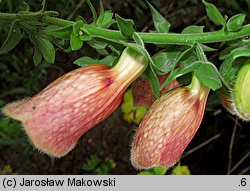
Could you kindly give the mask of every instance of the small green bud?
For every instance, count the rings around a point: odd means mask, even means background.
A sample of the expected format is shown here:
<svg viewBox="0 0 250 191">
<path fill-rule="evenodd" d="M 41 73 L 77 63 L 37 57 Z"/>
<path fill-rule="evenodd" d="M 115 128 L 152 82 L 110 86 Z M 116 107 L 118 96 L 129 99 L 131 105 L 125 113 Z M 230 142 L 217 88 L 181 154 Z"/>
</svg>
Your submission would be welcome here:
<svg viewBox="0 0 250 191">
<path fill-rule="evenodd" d="M 238 116 L 244 120 L 249 121 L 250 121 L 250 60 L 248 60 L 241 68 L 238 74 L 237 75 L 235 84 L 233 92 L 234 106 L 235 111 Z"/>
</svg>

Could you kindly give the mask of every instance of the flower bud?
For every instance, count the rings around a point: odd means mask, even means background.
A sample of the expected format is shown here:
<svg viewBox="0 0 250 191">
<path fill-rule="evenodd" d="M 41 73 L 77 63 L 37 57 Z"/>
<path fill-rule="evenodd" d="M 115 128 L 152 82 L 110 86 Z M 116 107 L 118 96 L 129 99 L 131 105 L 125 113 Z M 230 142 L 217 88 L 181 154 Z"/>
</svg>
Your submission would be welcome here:
<svg viewBox="0 0 250 191">
<path fill-rule="evenodd" d="M 249 121 L 250 121 L 250 60 L 248 60 L 245 65 L 242 66 L 238 74 L 237 75 L 236 80 L 233 91 L 233 95 L 232 95 L 234 103 L 233 101 L 235 112 L 238 116 L 244 120 Z"/>
<path fill-rule="evenodd" d="M 138 78 L 132 85 L 132 92 L 134 99 L 135 105 L 138 106 L 144 106 L 148 108 L 155 102 L 156 98 L 154 95 L 150 86 L 150 84 L 149 80 Z M 170 90 L 180 86 L 180 84 L 175 80 L 172 81 L 172 82 L 165 87 L 160 91 L 160 96 Z M 162 85 L 166 79 L 168 77 L 169 73 L 161 76 L 158 76 L 158 78 L 160 85 Z"/>
<path fill-rule="evenodd" d="M 16 102 L 6 105 L 3 109 L 3 113 L 17 120 L 21 121 L 24 128 L 35 147 L 48 154 L 57 157 L 61 157 L 65 155 L 76 145 L 77 141 L 83 134 L 109 116 L 119 105 L 128 86 L 139 76 L 143 73 L 147 66 L 147 59 L 142 55 L 127 47 L 122 54 L 117 64 L 112 68 L 99 64 L 90 65 L 76 69 L 64 75 L 53 82 L 35 96 L 26 100 Z"/>
<path fill-rule="evenodd" d="M 172 90 L 161 97 L 152 105 L 143 119 L 135 135 L 132 145 L 131 156 L 131 160 L 134 167 L 140 169 L 148 169 L 155 166 L 166 167 L 170 167 L 176 163 L 198 129 L 202 120 L 205 108 L 207 97 L 210 89 L 202 85 L 194 75 L 192 82 L 189 86 L 181 87 Z"/>
</svg>

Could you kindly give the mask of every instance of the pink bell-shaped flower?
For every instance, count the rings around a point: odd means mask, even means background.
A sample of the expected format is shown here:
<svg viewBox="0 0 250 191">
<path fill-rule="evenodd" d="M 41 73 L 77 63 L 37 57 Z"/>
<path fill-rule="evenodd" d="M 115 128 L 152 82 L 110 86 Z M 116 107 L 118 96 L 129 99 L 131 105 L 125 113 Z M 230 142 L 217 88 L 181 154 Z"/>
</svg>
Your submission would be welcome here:
<svg viewBox="0 0 250 191">
<path fill-rule="evenodd" d="M 181 156 L 181 155 L 197 131 L 203 118 L 207 98 L 210 89 L 200 83 L 194 75 L 192 82 L 189 86 L 181 87 L 175 89 L 167 93 L 154 102 L 143 119 L 135 135 L 132 145 L 131 156 L 131 160 L 134 167 L 140 169 L 148 169 L 156 166 L 165 167 L 169 167 L 175 164 Z"/>
<path fill-rule="evenodd" d="M 6 105 L 2 110 L 4 114 L 17 120 L 21 121 L 28 136 L 36 148 L 52 156 L 61 157 L 67 154 L 70 150 L 74 148 L 78 140 L 82 135 L 107 117 L 116 110 L 122 100 L 125 91 L 132 82 L 143 73 L 147 66 L 147 59 L 142 55 L 130 48 L 126 48 L 123 52 L 117 64 L 112 68 L 99 64 L 90 65 L 76 69 L 64 75 L 53 82 L 35 96 L 26 100 L 16 102 Z"/>
</svg>

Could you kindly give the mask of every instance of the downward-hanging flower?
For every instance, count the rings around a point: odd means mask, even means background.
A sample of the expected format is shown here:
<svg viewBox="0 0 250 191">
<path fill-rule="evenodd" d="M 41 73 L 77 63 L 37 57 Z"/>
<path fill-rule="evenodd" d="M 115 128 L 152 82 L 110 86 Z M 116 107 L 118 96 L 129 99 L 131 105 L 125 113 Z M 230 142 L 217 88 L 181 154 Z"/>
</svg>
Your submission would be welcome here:
<svg viewBox="0 0 250 191">
<path fill-rule="evenodd" d="M 134 167 L 140 169 L 147 169 L 156 166 L 167 167 L 174 165 L 178 160 L 198 129 L 202 120 L 204 112 L 209 89 L 203 85 L 201 85 L 197 78 L 194 76 L 190 85 L 188 86 L 177 88 L 167 93 L 158 99 L 150 108 L 141 123 L 135 135 L 132 145 L 131 156 L 131 160 Z"/>
<path fill-rule="evenodd" d="M 119 105 L 128 86 L 139 76 L 143 73 L 147 66 L 147 59 L 142 55 L 127 47 L 122 54 L 117 64 L 112 68 L 99 64 L 91 65 L 74 70 L 64 75 L 53 82 L 35 96 L 29 99 L 9 104 L 3 108 L 3 113 L 17 120 L 21 121 L 24 128 L 35 147 L 48 154 L 57 157 L 61 157 L 65 155 L 76 145 L 77 141 L 83 134 L 109 116 Z"/>
</svg>

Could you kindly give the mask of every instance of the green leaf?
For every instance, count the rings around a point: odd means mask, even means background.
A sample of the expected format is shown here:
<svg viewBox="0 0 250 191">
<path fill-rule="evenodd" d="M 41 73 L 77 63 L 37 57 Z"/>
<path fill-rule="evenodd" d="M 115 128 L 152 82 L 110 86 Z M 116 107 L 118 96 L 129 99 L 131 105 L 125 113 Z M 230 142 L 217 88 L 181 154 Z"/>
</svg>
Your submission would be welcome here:
<svg viewBox="0 0 250 191">
<path fill-rule="evenodd" d="M 115 65 L 116 63 L 116 61 L 117 57 L 110 55 L 109 55 L 104 58 L 98 61 L 99 63 L 107 66 L 111 66 L 110 67 Z"/>
<path fill-rule="evenodd" d="M 168 52 L 161 52 L 157 54 L 152 58 L 155 64 L 159 71 L 163 72 L 161 73 L 163 74 L 167 73 L 175 68 L 176 65 L 178 64 L 179 58 L 182 53 L 178 51 L 172 51 Z"/>
<path fill-rule="evenodd" d="M 48 39 L 49 40 L 56 46 L 62 50 L 66 53 L 71 51 L 70 45 L 70 41 L 69 40 L 59 39 L 61 38 L 56 38 L 52 36 L 49 36 Z"/>
<path fill-rule="evenodd" d="M 179 50 L 166 52 L 161 52 L 157 54 L 153 57 L 153 61 L 155 64 L 156 65 L 158 74 L 165 74 L 172 70 L 178 65 L 180 61 L 184 60 L 189 56 L 190 56 L 193 51 L 193 47 L 192 47 L 182 51 Z"/>
<path fill-rule="evenodd" d="M 102 64 L 108 66 L 113 66 L 114 62 L 116 59 L 116 57 L 114 56 L 108 55 L 108 56 L 100 60 L 91 58 L 92 57 L 85 56 L 78 59 L 74 61 L 74 65 L 75 64 L 79 66 L 84 66 L 92 64 L 98 64 L 96 63 Z"/>
<path fill-rule="evenodd" d="M 92 64 L 97 64 L 98 63 L 98 59 L 94 59 L 90 57 L 86 56 L 85 56 L 83 57 L 82 57 L 74 61 L 73 63 L 79 66 L 86 66 Z"/>
<path fill-rule="evenodd" d="M 226 57 L 228 57 L 232 50 L 233 50 L 237 47 L 228 47 L 226 48 L 220 52 L 219 59 L 222 60 L 226 59 Z"/>
<path fill-rule="evenodd" d="M 95 155 L 91 155 L 90 158 L 91 159 L 88 159 L 86 163 L 83 164 L 82 169 L 86 171 L 92 171 L 100 164 L 101 160 L 100 158 Z"/>
<path fill-rule="evenodd" d="M 241 47 L 236 48 L 234 47 L 230 47 L 224 50 L 223 54 L 220 57 L 224 59 L 225 59 L 221 65 L 219 71 L 221 75 L 228 84 L 230 84 L 233 82 L 234 82 L 236 75 L 239 69 L 243 62 L 242 63 L 242 59 L 248 59 L 246 58 L 250 57 L 250 46 L 243 46 Z M 236 66 L 236 62 L 239 66 L 237 68 Z"/>
<path fill-rule="evenodd" d="M 101 22 L 103 21 L 104 17 L 104 9 L 103 5 L 102 0 L 100 0 L 100 4 L 99 2 L 100 8 L 100 12 L 99 16 L 97 20 L 97 27 L 98 25 L 98 21 Z"/>
<path fill-rule="evenodd" d="M 233 60 L 234 60 L 240 57 L 250 57 L 250 45 L 248 46 L 243 46 L 238 48 L 231 51 L 230 56 L 232 59 Z"/>
<path fill-rule="evenodd" d="M 105 49 L 106 48 L 108 44 L 100 41 L 93 40 L 87 43 L 89 44 L 89 45 L 95 49 L 100 50 Z"/>
<path fill-rule="evenodd" d="M 0 49 L 0 55 L 8 52 L 14 48 L 20 41 L 22 37 L 22 33 L 19 27 L 18 22 L 15 21 L 13 22 L 6 39 L 5 40 L 3 44 Z"/>
<path fill-rule="evenodd" d="M 39 35 L 36 35 L 35 37 L 35 41 L 45 60 L 49 63 L 54 63 L 55 59 L 55 49 L 53 45 L 49 40 L 44 38 Z"/>
<path fill-rule="evenodd" d="M 197 63 L 197 61 L 190 64 L 183 68 L 179 69 L 172 70 L 171 72 L 165 81 L 160 88 L 161 91 L 164 87 L 165 87 L 175 79 L 191 72 L 195 71 L 200 66 L 201 62 L 198 61 Z"/>
<path fill-rule="evenodd" d="M 206 8 L 207 14 L 210 20 L 216 24 L 216 25 L 220 25 L 225 26 L 226 22 L 225 20 L 219 11 L 213 4 L 209 3 L 208 3 L 204 0 L 202 0 L 202 1 Z"/>
<path fill-rule="evenodd" d="M 150 67 L 147 68 L 145 72 L 145 74 L 149 80 L 151 88 L 156 98 L 159 98 L 159 93 L 160 85 L 156 74 L 154 70 L 151 61 L 149 64 Z"/>
<path fill-rule="evenodd" d="M 83 42 L 79 37 L 79 36 L 74 35 L 74 34 L 72 31 L 70 38 L 70 45 L 72 50 L 77 50 L 81 49 L 82 45 L 83 47 Z"/>
<path fill-rule="evenodd" d="M 98 18 L 97 22 L 97 26 L 105 28 L 109 28 L 111 25 L 115 23 L 116 22 L 112 19 L 114 14 L 110 11 L 105 11 L 103 16 L 102 20 Z"/>
<path fill-rule="evenodd" d="M 168 33 L 170 27 L 170 23 L 153 7 L 149 2 L 147 2 L 151 11 L 152 17 L 156 31 L 160 33 Z"/>
<path fill-rule="evenodd" d="M 220 57 L 219 57 L 221 60 L 230 57 L 230 58 L 232 61 L 240 57 L 250 57 L 250 45 L 244 45 L 246 46 L 236 47 L 229 47 L 225 49 L 222 51 L 221 52 Z"/>
<path fill-rule="evenodd" d="M 123 35 L 124 36 L 127 38 L 131 39 L 135 30 L 134 28 L 134 24 L 133 20 L 129 19 L 125 19 L 121 17 L 117 14 L 115 14 L 116 19 L 118 26 L 119 29 Z"/>
<path fill-rule="evenodd" d="M 189 169 L 188 166 L 184 165 L 181 165 L 179 164 L 175 167 L 174 168 L 171 173 L 173 175 L 190 175 L 191 174 Z"/>
<path fill-rule="evenodd" d="M 203 84 L 215 91 L 216 90 L 223 86 L 222 85 L 221 81 L 217 73 L 217 71 L 215 71 L 215 67 L 210 64 L 201 64 L 197 70 L 195 71 L 195 75 L 199 80 L 202 84 Z"/>
<path fill-rule="evenodd" d="M 199 33 L 203 33 L 203 30 L 204 26 L 200 26 L 192 25 L 190 26 L 189 26 L 183 29 L 182 34 Z"/>
<path fill-rule="evenodd" d="M 155 167 L 151 169 L 154 173 L 156 175 L 163 175 L 167 173 L 165 172 L 167 172 L 169 168 L 167 167 Z"/>
<path fill-rule="evenodd" d="M 57 38 L 60 38 L 68 40 L 70 39 L 70 36 L 72 32 L 72 26 L 61 27 L 49 26 L 45 28 L 44 31 L 45 32 L 48 34 L 53 36 Z"/>
<path fill-rule="evenodd" d="M 97 21 L 97 13 L 93 5 L 90 0 L 86 0 L 87 3 L 90 8 L 93 15 L 93 18 L 95 25 Z"/>
<path fill-rule="evenodd" d="M 228 21 L 226 25 L 229 32 L 237 31 L 237 30 L 241 29 L 241 28 L 246 16 L 245 14 L 238 14 L 233 16 L 228 20 Z"/>
<path fill-rule="evenodd" d="M 114 23 L 116 22 L 111 18 L 113 18 L 113 14 L 111 10 L 107 11 L 104 11 L 104 9 L 103 5 L 102 0 L 100 0 L 100 13 L 98 18 L 97 21 L 96 25 L 100 27 L 108 28 Z"/>
<path fill-rule="evenodd" d="M 35 45 L 34 46 L 34 52 L 33 59 L 35 66 L 39 65 L 41 63 L 42 59 L 42 54 L 38 47 Z"/>
</svg>

